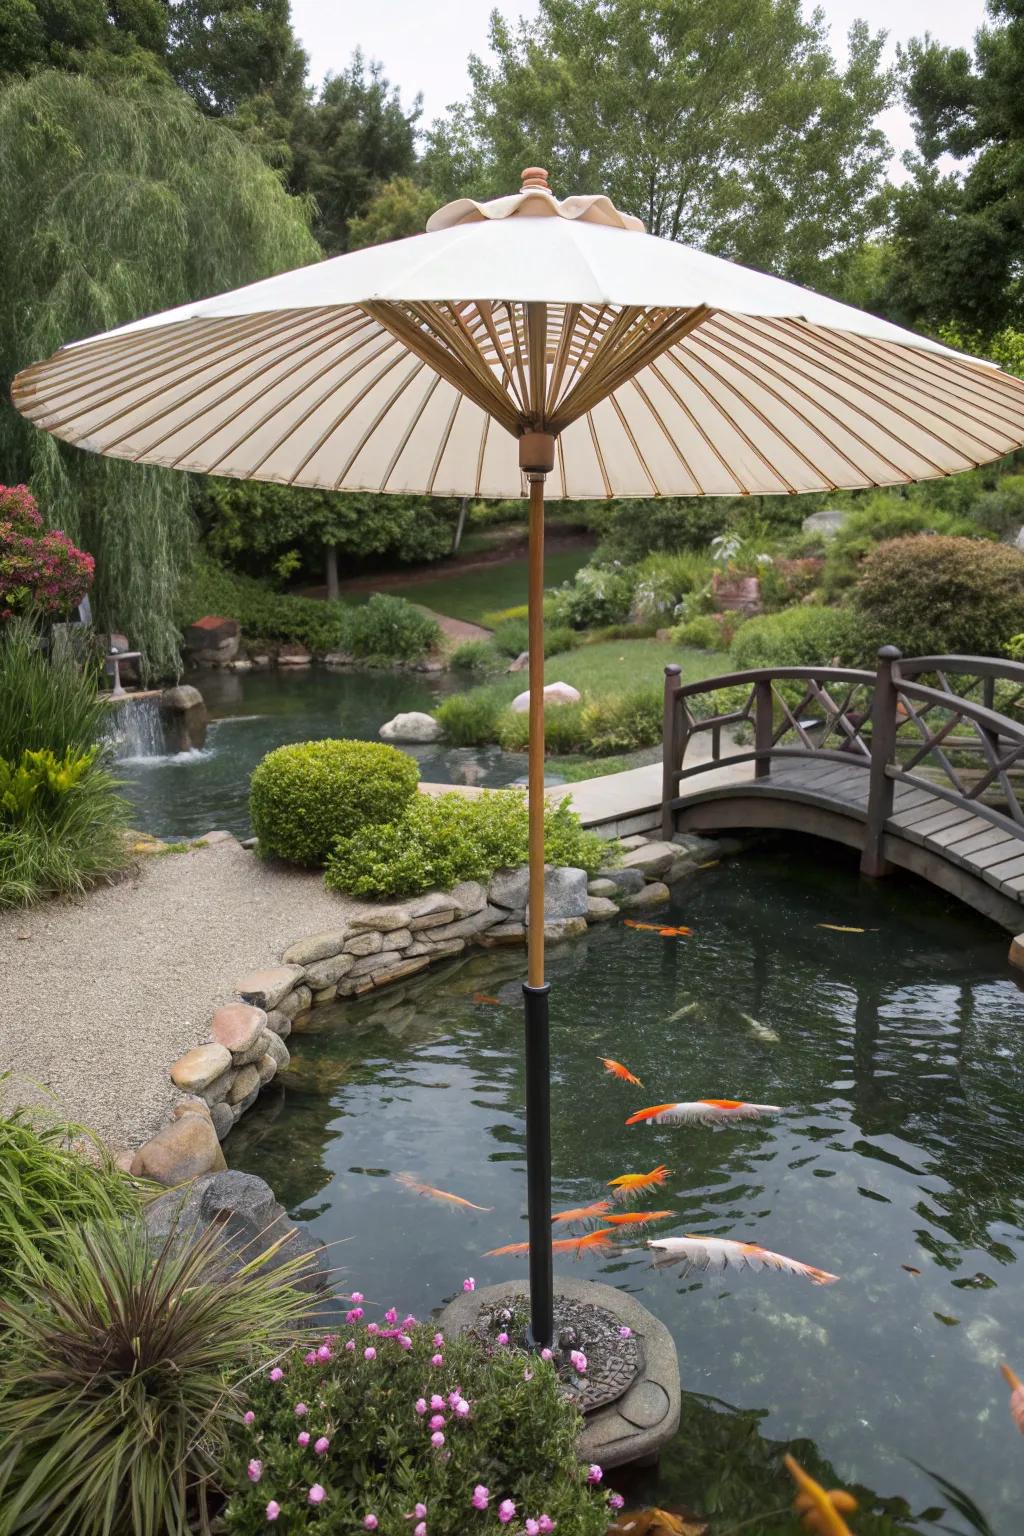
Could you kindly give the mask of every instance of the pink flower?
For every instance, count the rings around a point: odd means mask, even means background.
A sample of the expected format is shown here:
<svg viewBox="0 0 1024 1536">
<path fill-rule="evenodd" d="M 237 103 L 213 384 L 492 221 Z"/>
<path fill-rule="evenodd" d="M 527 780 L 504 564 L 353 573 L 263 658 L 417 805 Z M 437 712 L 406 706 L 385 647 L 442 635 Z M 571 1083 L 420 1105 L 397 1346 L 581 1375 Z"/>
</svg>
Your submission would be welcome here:
<svg viewBox="0 0 1024 1536">
<path fill-rule="evenodd" d="M 255 1414 L 252 1410 L 248 1410 L 243 1417 L 243 1421 L 246 1426 L 251 1426 L 255 1421 Z"/>
<path fill-rule="evenodd" d="M 355 1341 L 351 1339 L 346 1342 L 345 1347 L 346 1351 L 350 1352 L 354 1352 L 356 1346 Z"/>
<path fill-rule="evenodd" d="M 444 1337 L 442 1333 L 438 1332 L 433 1337 L 433 1344 L 436 1349 L 442 1347 L 444 1343 Z"/>
<path fill-rule="evenodd" d="M 538 1520 L 531 1518 L 527 1518 L 525 1522 L 525 1528 L 526 1536 L 539 1536 L 540 1527 Z"/>
<path fill-rule="evenodd" d="M 421 1520 L 426 1518 L 427 1512 L 427 1506 L 423 1503 L 417 1503 L 414 1508 L 414 1511 L 404 1516 L 405 1520 Z"/>
<path fill-rule="evenodd" d="M 488 1488 L 483 1485 L 479 1484 L 475 1486 L 471 1501 L 472 1506 L 478 1510 L 485 1510 L 488 1506 L 490 1494 Z"/>
<path fill-rule="evenodd" d="M 445 1436 L 440 1430 L 436 1430 L 431 1437 L 431 1442 L 435 1449 L 440 1449 L 445 1444 Z"/>
<path fill-rule="evenodd" d="M 321 1504 L 324 1500 L 326 1496 L 326 1492 L 322 1485 L 316 1483 L 310 1487 L 307 1496 L 308 1503 L 315 1506 Z"/>
<path fill-rule="evenodd" d="M 314 1444 L 314 1450 L 316 1454 L 321 1455 L 325 1454 L 330 1445 L 330 1439 L 322 1435 Z"/>
<path fill-rule="evenodd" d="M 455 1402 L 454 1411 L 458 1417 L 464 1418 L 470 1415 L 470 1403 L 461 1397 Z"/>
<path fill-rule="evenodd" d="M 414 1406 L 416 1414 L 421 1417 L 425 1415 L 427 1411 L 427 1404 L 425 1399 L 421 1397 L 416 1402 Z"/>
<path fill-rule="evenodd" d="M 280 1513 L 280 1505 L 274 1500 L 270 1500 L 266 1507 L 266 1521 L 271 1522 L 276 1521 Z"/>
<path fill-rule="evenodd" d="M 297 1437 L 297 1444 L 303 1449 L 308 1446 L 310 1439 L 310 1434 L 305 1431 L 301 1431 Z"/>
<path fill-rule="evenodd" d="M 413 1342 L 411 1338 L 405 1334 L 400 1334 L 398 1337 L 398 1341 L 402 1350 L 408 1350 L 412 1348 Z"/>
<path fill-rule="evenodd" d="M 587 1371 L 587 1357 L 581 1352 L 573 1349 L 570 1353 L 570 1361 L 573 1367 L 578 1373 L 583 1374 Z"/>
<path fill-rule="evenodd" d="M 588 1471 L 587 1482 L 593 1485 L 599 1484 L 602 1480 L 603 1476 L 603 1470 L 601 1466 L 597 1464 L 590 1464 Z"/>
<path fill-rule="evenodd" d="M 629 1327 L 624 1325 L 619 1328 L 618 1332 L 621 1339 L 629 1339 L 632 1335 L 632 1331 Z"/>
<path fill-rule="evenodd" d="M 523 1373 L 523 1378 L 524 1382 L 530 1382 L 533 1378 L 533 1372 L 526 1368 Z"/>
<path fill-rule="evenodd" d="M 317 1360 L 317 1351 L 311 1350 L 304 1356 L 304 1363 L 311 1366 L 316 1364 Z"/>
<path fill-rule="evenodd" d="M 497 1344 L 500 1346 L 506 1346 L 509 1342 L 509 1335 L 505 1331 L 498 1333 L 497 1340 Z"/>
<path fill-rule="evenodd" d="M 445 1406 L 445 1399 L 439 1394 L 434 1393 L 431 1397 L 430 1402 L 431 1409 L 437 1411 L 443 1410 Z"/>
<path fill-rule="evenodd" d="M 323 1363 L 329 1362 L 332 1357 L 332 1352 L 329 1345 L 325 1343 L 320 1346 L 316 1352 L 316 1359 Z"/>
<path fill-rule="evenodd" d="M 475 1291 L 476 1285 L 476 1280 L 472 1277 L 467 1277 L 463 1282 L 463 1292 L 471 1292 Z"/>
<path fill-rule="evenodd" d="M 499 1505 L 498 1514 L 499 1521 L 503 1524 L 507 1524 L 514 1518 L 516 1511 L 516 1507 L 514 1503 L 511 1499 L 506 1499 Z"/>
<path fill-rule="evenodd" d="M 397 1309 L 392 1306 L 386 1311 L 385 1316 L 387 1322 L 392 1325 L 396 1324 L 398 1320 L 398 1316 Z"/>
<path fill-rule="evenodd" d="M 401 1326 L 405 1329 L 413 1328 L 417 1326 L 417 1319 L 409 1313 L 403 1320 Z"/>
<path fill-rule="evenodd" d="M 247 1474 L 250 1481 L 254 1483 L 258 1483 L 262 1476 L 263 1465 L 261 1460 L 253 1458 L 249 1461 L 247 1469 Z"/>
<path fill-rule="evenodd" d="M 308 1412 L 307 1406 L 304 1402 L 300 1402 L 295 1405 L 294 1413 L 297 1418 L 303 1418 Z"/>
<path fill-rule="evenodd" d="M 277 1382 L 283 1378 L 284 1372 L 280 1367 L 274 1367 L 269 1374 L 270 1381 Z"/>
<path fill-rule="evenodd" d="M 617 1512 L 623 1508 L 625 1501 L 622 1495 L 615 1492 L 610 1492 L 608 1496 L 608 1503 L 611 1510 Z"/>
<path fill-rule="evenodd" d="M 432 1416 L 429 1423 L 429 1427 L 433 1430 L 437 1430 L 444 1427 L 446 1420 L 443 1414 L 437 1413 Z"/>
<path fill-rule="evenodd" d="M 544 1361 L 552 1361 L 552 1351 L 548 1348 L 543 1348 L 540 1353 L 540 1358 Z"/>
<path fill-rule="evenodd" d="M 364 1294 L 358 1291 L 354 1291 L 351 1293 L 350 1300 L 355 1304 L 361 1304 L 364 1299 Z"/>
<path fill-rule="evenodd" d="M 370 1346 L 365 1348 L 363 1352 L 365 1360 L 370 1361 L 374 1360 L 376 1357 L 376 1351 L 374 1347 Z"/>
<path fill-rule="evenodd" d="M 376 1335 L 380 1332 L 379 1325 L 374 1322 L 372 1322 L 367 1325 L 367 1333 L 372 1336 Z"/>
<path fill-rule="evenodd" d="M 439 1353 L 431 1356 L 431 1365 L 435 1367 L 440 1367 L 444 1365 L 443 1356 Z"/>
<path fill-rule="evenodd" d="M 368 1513 L 364 1518 L 362 1522 L 365 1529 L 369 1531 L 373 1531 L 377 1529 L 379 1521 L 374 1513 Z"/>
<path fill-rule="evenodd" d="M 364 1309 L 357 1307 L 347 1311 L 345 1319 L 347 1323 L 354 1323 L 359 1321 L 364 1315 Z"/>
<path fill-rule="evenodd" d="M 554 1530 L 557 1523 L 550 1518 L 547 1514 L 541 1514 L 538 1519 L 538 1526 L 541 1536 L 547 1536 Z"/>
<path fill-rule="evenodd" d="M 413 1536 L 427 1536 L 427 1527 L 425 1522 L 421 1521 L 415 1526 Z"/>
</svg>

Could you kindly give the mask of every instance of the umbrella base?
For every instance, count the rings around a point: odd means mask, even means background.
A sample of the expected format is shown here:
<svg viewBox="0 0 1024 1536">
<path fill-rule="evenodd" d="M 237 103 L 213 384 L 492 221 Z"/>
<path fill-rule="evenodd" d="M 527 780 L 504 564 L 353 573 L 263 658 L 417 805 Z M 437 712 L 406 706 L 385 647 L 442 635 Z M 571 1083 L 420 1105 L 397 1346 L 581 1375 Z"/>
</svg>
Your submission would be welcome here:
<svg viewBox="0 0 1024 1536">
<path fill-rule="evenodd" d="M 677 1352 L 667 1328 L 633 1297 L 605 1284 L 559 1277 L 554 1293 L 555 1349 L 561 1332 L 574 1331 L 579 1342 L 565 1346 L 586 1350 L 587 1337 L 606 1337 L 609 1318 L 616 1329 L 628 1326 L 631 1335 L 619 1347 L 598 1347 L 593 1356 L 601 1378 L 590 1385 L 582 1402 L 584 1425 L 579 1444 L 580 1460 L 607 1468 L 654 1460 L 679 1427 L 681 1389 Z M 462 1295 L 442 1309 L 437 1326 L 448 1335 L 478 1329 L 483 1335 L 492 1332 L 488 1320 L 505 1307 L 518 1316 L 529 1312 L 529 1288 L 525 1279 L 484 1287 Z M 588 1353 L 588 1378 L 592 1375 Z"/>
</svg>

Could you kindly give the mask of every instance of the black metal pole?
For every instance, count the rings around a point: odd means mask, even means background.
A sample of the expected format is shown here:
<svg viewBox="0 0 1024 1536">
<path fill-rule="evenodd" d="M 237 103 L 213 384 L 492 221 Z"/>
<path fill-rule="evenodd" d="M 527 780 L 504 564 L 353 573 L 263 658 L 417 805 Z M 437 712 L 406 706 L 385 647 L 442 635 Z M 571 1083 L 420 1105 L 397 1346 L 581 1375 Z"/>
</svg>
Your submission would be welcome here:
<svg viewBox="0 0 1024 1536">
<path fill-rule="evenodd" d="M 530 1311 L 529 1343 L 534 1349 L 551 1346 L 553 1334 L 553 1276 L 551 1232 L 550 1064 L 549 1021 L 549 983 L 533 986 L 524 982 L 526 1105 L 526 1139 L 529 1251 Z"/>
</svg>

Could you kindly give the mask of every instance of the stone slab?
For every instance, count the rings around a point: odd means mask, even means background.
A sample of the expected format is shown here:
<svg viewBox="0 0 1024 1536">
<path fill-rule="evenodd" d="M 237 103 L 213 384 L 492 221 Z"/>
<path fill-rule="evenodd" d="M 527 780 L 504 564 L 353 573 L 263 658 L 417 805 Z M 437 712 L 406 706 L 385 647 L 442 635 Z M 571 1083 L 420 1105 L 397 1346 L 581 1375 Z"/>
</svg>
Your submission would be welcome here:
<svg viewBox="0 0 1024 1536">
<path fill-rule="evenodd" d="M 282 958 L 284 962 L 304 967 L 335 956 L 345 948 L 348 931 L 347 927 L 314 934 L 298 941 L 285 950 Z"/>
<path fill-rule="evenodd" d="M 677 1349 L 667 1327 L 634 1298 L 609 1285 L 558 1276 L 555 1289 L 573 1300 L 603 1308 L 617 1316 L 642 1343 L 646 1369 L 616 1402 L 587 1415 L 578 1448 L 579 1460 L 609 1468 L 654 1458 L 673 1437 L 679 1426 L 681 1391 Z M 526 1279 L 479 1288 L 454 1298 L 438 1315 L 437 1327 L 446 1334 L 459 1334 L 472 1327 L 483 1307 L 491 1307 L 529 1294 Z"/>
<path fill-rule="evenodd" d="M 244 1000 L 268 1011 L 274 1009 L 283 998 L 304 980 L 304 971 L 301 966 L 289 964 L 264 968 L 250 973 L 237 984 L 236 990 Z"/>
<path fill-rule="evenodd" d="M 623 910 L 644 910 L 661 906 L 668 902 L 671 898 L 671 893 L 667 885 L 660 881 L 654 881 L 645 885 L 641 890 L 623 895 L 619 904 Z"/>
</svg>

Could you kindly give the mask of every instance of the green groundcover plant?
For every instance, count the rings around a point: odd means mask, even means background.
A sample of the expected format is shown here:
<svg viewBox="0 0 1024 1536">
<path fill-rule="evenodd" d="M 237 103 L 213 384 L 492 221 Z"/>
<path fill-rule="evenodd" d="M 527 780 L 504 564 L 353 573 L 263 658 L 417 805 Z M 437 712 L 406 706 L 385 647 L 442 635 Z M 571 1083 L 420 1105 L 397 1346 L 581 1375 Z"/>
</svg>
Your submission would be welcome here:
<svg viewBox="0 0 1024 1536">
<path fill-rule="evenodd" d="M 227 1530 L 237 1536 L 310 1530 L 333 1536 L 377 1531 L 380 1536 L 524 1536 L 603 1536 L 620 1498 L 601 1489 L 602 1469 L 577 1462 L 578 1409 L 561 1393 L 553 1362 L 517 1350 L 503 1333 L 492 1346 L 470 1335 L 449 1338 L 390 1307 L 381 1324 L 365 1323 L 361 1292 L 354 1292 L 344 1328 L 311 1350 L 299 1349 L 251 1384 L 244 1425 L 231 1428 L 235 1486 L 224 1515 Z"/>
<path fill-rule="evenodd" d="M 322 866 L 336 837 L 353 833 L 362 826 L 393 821 L 402 815 L 416 791 L 419 769 L 414 759 L 387 744 L 353 740 L 324 740 L 286 745 L 266 754 L 252 774 L 250 789 L 250 814 L 262 855 L 312 867 Z"/>
<path fill-rule="evenodd" d="M 401 819 L 385 824 L 369 824 L 336 841 L 327 862 L 325 881 L 328 887 L 351 895 L 374 898 L 408 897 L 432 889 L 449 889 L 465 879 L 487 880 L 496 868 L 523 865 L 528 857 L 528 813 L 525 795 L 517 790 L 486 792 L 475 801 L 456 794 L 416 796 Z M 549 864 L 585 868 L 590 875 L 609 861 L 614 849 L 596 833 L 586 832 L 566 800 L 545 811 L 545 857 Z"/>
</svg>

